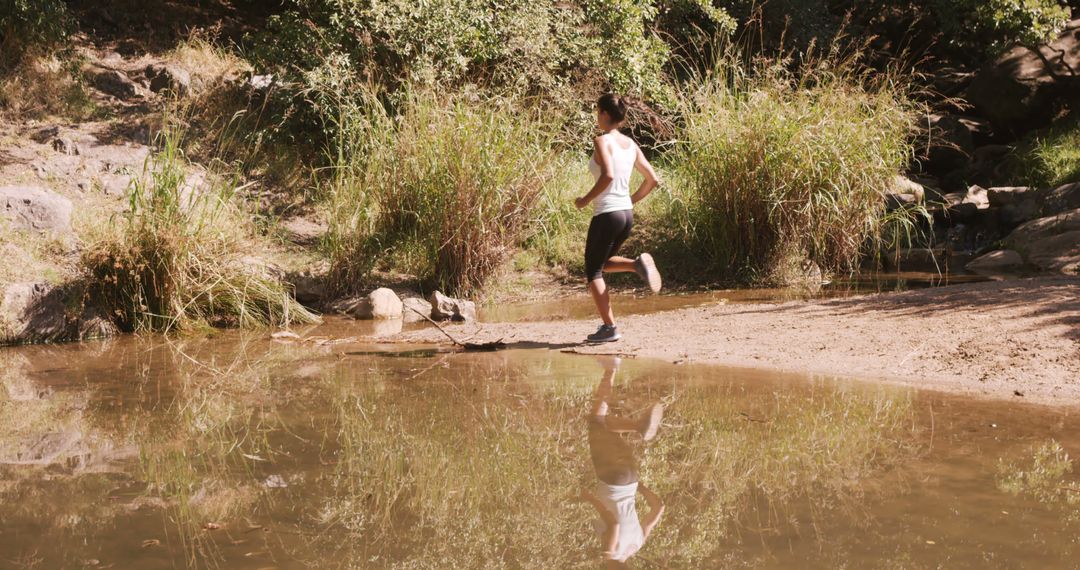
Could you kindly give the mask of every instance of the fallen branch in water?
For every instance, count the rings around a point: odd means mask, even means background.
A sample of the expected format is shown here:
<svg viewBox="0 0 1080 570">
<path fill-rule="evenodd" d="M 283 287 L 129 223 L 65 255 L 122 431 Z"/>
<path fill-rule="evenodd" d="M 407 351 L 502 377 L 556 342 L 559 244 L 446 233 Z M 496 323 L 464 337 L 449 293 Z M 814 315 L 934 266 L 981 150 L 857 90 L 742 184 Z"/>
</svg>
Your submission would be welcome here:
<svg viewBox="0 0 1080 570">
<path fill-rule="evenodd" d="M 501 338 L 495 341 L 484 343 L 475 343 L 459 341 L 434 320 L 417 309 L 413 307 L 406 307 L 414 312 L 433 325 L 455 345 L 461 347 L 467 351 L 492 351 L 501 349 L 506 347 Z"/>
</svg>

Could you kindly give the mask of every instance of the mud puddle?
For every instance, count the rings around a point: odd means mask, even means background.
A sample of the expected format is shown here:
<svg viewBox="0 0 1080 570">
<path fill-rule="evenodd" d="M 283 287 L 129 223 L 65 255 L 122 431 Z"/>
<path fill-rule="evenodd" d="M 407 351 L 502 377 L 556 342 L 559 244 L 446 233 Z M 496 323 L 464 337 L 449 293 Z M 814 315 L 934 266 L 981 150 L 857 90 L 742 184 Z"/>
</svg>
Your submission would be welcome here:
<svg viewBox="0 0 1080 570">
<path fill-rule="evenodd" d="M 1080 482 L 1068 454 L 1080 448 L 1080 424 L 1072 411 L 983 401 L 819 377 L 519 350 L 490 353 L 441 353 L 413 347 L 271 339 L 265 334 L 227 333 L 204 339 L 123 338 L 107 343 L 0 350 L 0 568 L 600 568 L 603 516 L 581 493 L 597 494 L 598 483 L 620 479 L 648 488 L 664 505 L 663 515 L 628 564 L 643 568 L 1072 568 L 1080 552 Z M 653 438 L 645 442 L 640 432 L 657 403 L 664 411 Z M 638 521 L 648 522 L 651 498 L 639 489 L 635 505 Z M 339 339 L 351 328 L 339 323 L 312 332 Z"/>
<path fill-rule="evenodd" d="M 666 292 L 657 296 L 628 291 L 616 284 L 615 309 L 621 315 L 634 315 L 727 303 L 776 303 L 788 301 L 844 297 L 883 292 L 891 292 L 985 281 L 986 277 L 975 275 L 954 275 L 920 272 L 902 272 L 898 273 L 883 273 L 830 282 L 818 289 L 794 288 L 727 289 L 695 293 Z M 595 306 L 584 292 L 576 297 L 547 301 L 483 307 L 480 312 L 481 320 L 489 322 L 515 322 L 590 319 L 595 317 Z"/>
</svg>

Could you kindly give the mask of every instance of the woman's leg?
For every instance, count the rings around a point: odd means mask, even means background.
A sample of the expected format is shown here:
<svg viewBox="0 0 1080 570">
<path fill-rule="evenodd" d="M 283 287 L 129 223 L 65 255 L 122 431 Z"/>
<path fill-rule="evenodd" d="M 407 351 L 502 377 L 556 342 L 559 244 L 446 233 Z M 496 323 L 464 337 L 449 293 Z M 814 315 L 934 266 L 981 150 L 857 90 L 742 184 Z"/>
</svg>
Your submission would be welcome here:
<svg viewBox="0 0 1080 570">
<path fill-rule="evenodd" d="M 611 308 L 609 291 L 603 278 L 591 280 L 588 284 L 588 289 L 593 299 L 599 314 L 605 325 L 614 326 L 614 316 Z"/>
<path fill-rule="evenodd" d="M 631 232 L 633 225 L 633 210 L 611 212 L 612 217 L 617 221 L 613 237 L 603 267 L 603 272 L 611 273 L 618 272 L 636 272 L 635 260 L 617 255 Z"/>
</svg>

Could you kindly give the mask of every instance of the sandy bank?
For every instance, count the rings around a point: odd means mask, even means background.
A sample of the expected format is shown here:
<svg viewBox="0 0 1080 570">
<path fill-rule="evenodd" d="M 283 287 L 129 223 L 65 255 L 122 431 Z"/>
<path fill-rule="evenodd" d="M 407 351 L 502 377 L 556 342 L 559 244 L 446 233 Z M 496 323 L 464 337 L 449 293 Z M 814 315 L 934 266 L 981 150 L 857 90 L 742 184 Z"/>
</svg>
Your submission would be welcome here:
<svg viewBox="0 0 1080 570">
<path fill-rule="evenodd" d="M 922 388 L 1062 405 L 1080 405 L 1080 278 L 1059 277 L 984 283 L 830 300 L 761 304 L 718 305 L 621 318 L 618 323 L 624 338 L 619 342 L 595 347 L 579 342 L 596 328 L 594 321 L 570 321 L 469 325 L 450 329 L 456 335 L 477 343 L 501 339 L 513 347 L 565 349 L 588 353 L 622 353 L 636 356 L 826 374 L 880 380 Z M 402 341 L 446 342 L 446 338 L 433 329 L 399 335 Z"/>
</svg>

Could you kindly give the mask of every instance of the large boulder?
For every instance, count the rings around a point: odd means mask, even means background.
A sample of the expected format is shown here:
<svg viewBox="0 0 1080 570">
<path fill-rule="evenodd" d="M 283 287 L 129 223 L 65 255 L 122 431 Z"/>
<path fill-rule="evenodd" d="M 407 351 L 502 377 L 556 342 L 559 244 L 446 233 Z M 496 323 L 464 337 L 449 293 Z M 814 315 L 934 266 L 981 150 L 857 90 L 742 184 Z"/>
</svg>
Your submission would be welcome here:
<svg viewBox="0 0 1080 570">
<path fill-rule="evenodd" d="M 1080 66 L 1080 20 L 1072 20 L 1058 38 L 1049 44 L 1035 48 L 1016 46 L 981 68 L 966 91 L 967 99 L 980 115 L 987 117 L 994 125 L 995 130 L 1017 134 L 1046 123 L 1053 117 L 1055 100 L 1067 95 L 1075 88 Z"/>
<path fill-rule="evenodd" d="M 983 255 L 966 264 L 964 269 L 977 273 L 987 273 L 991 274 L 1012 272 L 1023 268 L 1025 264 L 1023 257 L 1017 252 L 1012 250 L 998 250 Z"/>
<path fill-rule="evenodd" d="M 71 230 L 71 217 L 73 206 L 70 200 L 54 192 L 39 187 L 29 186 L 8 186 L 0 188 L 0 216 L 5 217 L 15 228 L 43 231 L 67 232 Z"/>
<path fill-rule="evenodd" d="M 364 296 L 347 298 L 336 302 L 331 307 L 334 311 L 351 316 L 358 319 L 402 319 L 403 306 L 401 301 L 393 291 L 387 288 L 379 288 Z"/>
<path fill-rule="evenodd" d="M 1080 273 L 1080 208 L 1030 221 L 1017 228 L 1004 240 L 1007 247 L 1020 253 L 1028 264 L 1043 270 L 1074 274 Z"/>
<path fill-rule="evenodd" d="M 1043 200 L 1043 205 L 1042 209 L 1044 215 L 1056 214 L 1079 208 L 1080 208 L 1080 182 L 1066 184 L 1048 192 Z"/>
<path fill-rule="evenodd" d="M 432 310 L 431 303 L 421 298 L 410 297 L 403 300 L 403 316 L 404 322 L 408 323 L 421 322 L 426 321 L 425 317 L 430 318 Z"/>
<path fill-rule="evenodd" d="M 471 322 L 476 320 L 477 316 L 475 303 L 465 300 L 452 298 L 444 295 L 440 291 L 435 291 L 430 295 L 429 300 L 431 307 L 431 318 L 435 320 L 449 320 L 461 322 Z"/>
</svg>

